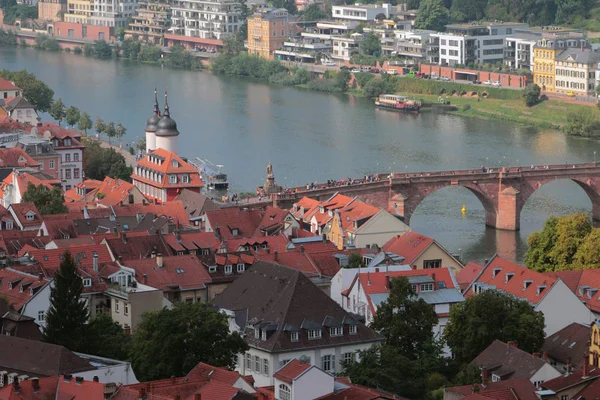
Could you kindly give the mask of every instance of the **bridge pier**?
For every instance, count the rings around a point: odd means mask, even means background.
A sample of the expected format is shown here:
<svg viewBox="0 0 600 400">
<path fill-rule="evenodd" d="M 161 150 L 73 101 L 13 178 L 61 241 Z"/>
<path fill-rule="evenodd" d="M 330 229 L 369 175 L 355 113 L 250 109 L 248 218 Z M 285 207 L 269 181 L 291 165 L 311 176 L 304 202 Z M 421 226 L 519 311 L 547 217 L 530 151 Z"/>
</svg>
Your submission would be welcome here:
<svg viewBox="0 0 600 400">
<path fill-rule="evenodd" d="M 498 198 L 495 227 L 496 229 L 516 231 L 520 229 L 520 212 L 522 207 L 519 203 L 520 192 L 513 187 L 509 186 L 502 190 L 501 186 L 498 194 Z"/>
</svg>

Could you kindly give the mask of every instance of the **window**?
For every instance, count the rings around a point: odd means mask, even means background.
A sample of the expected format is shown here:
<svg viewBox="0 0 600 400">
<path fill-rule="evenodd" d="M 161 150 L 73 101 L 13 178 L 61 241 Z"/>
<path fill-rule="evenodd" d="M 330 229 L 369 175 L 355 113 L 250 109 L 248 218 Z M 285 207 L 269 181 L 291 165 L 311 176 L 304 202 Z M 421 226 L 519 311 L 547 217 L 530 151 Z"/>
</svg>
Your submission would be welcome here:
<svg viewBox="0 0 600 400">
<path fill-rule="evenodd" d="M 65 156 L 65 162 L 67 163 L 71 161 L 71 157 L 70 153 L 66 153 Z"/>
<path fill-rule="evenodd" d="M 298 342 L 299 338 L 298 332 L 291 332 L 290 336 L 291 342 Z"/>
<path fill-rule="evenodd" d="M 254 371 L 258 373 L 262 372 L 261 371 L 261 360 L 258 356 L 254 356 L 254 363 L 255 367 Z"/>
<path fill-rule="evenodd" d="M 352 336 L 353 335 L 357 334 L 357 325 L 350 325 L 349 332 Z"/>
<path fill-rule="evenodd" d="M 225 265 L 224 270 L 226 275 L 227 274 L 231 274 L 232 272 L 232 265 Z"/>
<path fill-rule="evenodd" d="M 334 327 L 330 328 L 330 336 L 334 337 L 337 336 L 342 336 L 343 334 L 343 327 Z"/>
<path fill-rule="evenodd" d="M 126 315 L 126 317 L 129 313 L 129 305 L 130 304 L 126 303 L 124 305 L 124 315 Z"/>
<path fill-rule="evenodd" d="M 65 169 L 65 179 L 71 179 L 71 169 Z"/>
<path fill-rule="evenodd" d="M 286 385 L 284 384 L 280 384 L 279 387 L 279 395 L 278 399 L 281 400 L 291 400 L 291 392 L 290 388 Z"/>
<path fill-rule="evenodd" d="M 189 183 L 189 175 L 185 175 L 185 174 L 181 176 L 182 182 L 182 183 L 186 184 Z"/>
<path fill-rule="evenodd" d="M 177 176 L 175 175 L 169 175 L 169 183 L 172 184 L 176 184 L 177 182 Z"/>
<path fill-rule="evenodd" d="M 436 260 L 425 260 L 423 263 L 423 267 L 424 269 L 428 269 L 441 268 L 442 262 L 441 258 Z"/>
<path fill-rule="evenodd" d="M 45 319 L 45 312 L 43 310 L 39 310 L 41 311 L 38 311 L 38 321 L 44 321 Z"/>
<path fill-rule="evenodd" d="M 250 354 L 248 353 L 246 353 L 245 356 L 245 367 L 247 370 L 251 370 L 252 368 L 252 358 Z"/>
<path fill-rule="evenodd" d="M 27 221 L 33 221 L 35 217 L 36 216 L 32 213 L 28 213 L 27 215 L 26 213 L 26 217 Z"/>
<path fill-rule="evenodd" d="M 534 384 L 538 390 L 539 388 L 540 390 L 540 386 L 545 382 L 543 381 L 535 381 Z"/>
<path fill-rule="evenodd" d="M 424 292 L 433 291 L 434 287 L 433 283 L 423 283 L 425 284 L 421 284 L 420 289 L 421 292 Z"/>
<path fill-rule="evenodd" d="M 321 338 L 321 330 L 319 329 L 312 329 L 308 331 L 308 338 L 311 339 L 317 339 Z"/>
<path fill-rule="evenodd" d="M 80 177 L 80 169 L 78 168 L 74 168 L 73 171 L 73 178 L 75 179 L 79 179 Z"/>
<path fill-rule="evenodd" d="M 243 264 L 237 264 L 237 272 L 240 273 L 245 271 L 245 264 L 241 263 Z"/>
<path fill-rule="evenodd" d="M 261 339 L 262 341 L 266 341 L 267 339 L 267 334 L 266 330 L 262 330 L 261 333 Z"/>
<path fill-rule="evenodd" d="M 215 266 L 209 266 L 209 273 L 216 273 L 217 271 L 217 267 Z"/>
<path fill-rule="evenodd" d="M 269 374 L 269 363 L 268 359 L 263 359 L 263 374 L 268 376 Z"/>
<path fill-rule="evenodd" d="M 86 287 L 91 287 L 92 285 L 92 279 L 90 278 L 84 278 L 83 281 L 83 286 Z"/>
<path fill-rule="evenodd" d="M 104 309 L 104 305 L 101 303 L 97 303 L 95 307 L 95 311 L 96 315 L 101 314 L 103 313 Z"/>
<path fill-rule="evenodd" d="M 335 356 L 333 355 L 324 355 L 326 356 L 322 356 L 322 369 L 327 372 L 336 370 L 335 369 Z"/>
<path fill-rule="evenodd" d="M 117 300 L 115 300 L 115 312 L 118 313 L 119 311 L 119 301 Z"/>
<path fill-rule="evenodd" d="M 13 228 L 13 222 L 11 221 L 7 221 L 6 224 L 6 229 L 8 230 L 12 230 Z"/>
<path fill-rule="evenodd" d="M 494 374 L 492 374 L 492 382 L 500 382 L 501 380 L 501 379 L 498 375 Z"/>
<path fill-rule="evenodd" d="M 49 169 L 54 169 L 55 167 L 55 161 L 53 160 L 49 160 Z"/>
<path fill-rule="evenodd" d="M 354 354 L 353 352 L 343 353 L 343 359 L 344 363 L 348 363 L 352 361 L 354 361 Z"/>
<path fill-rule="evenodd" d="M 42 161 L 44 160 L 40 161 L 39 160 L 40 170 L 44 170 L 44 161 Z"/>
<path fill-rule="evenodd" d="M 73 154 L 73 160 L 74 162 L 78 162 L 79 160 L 79 152 L 78 154 L 77 152 Z"/>
<path fill-rule="evenodd" d="M 281 361 L 280 362 L 280 367 L 283 367 L 284 366 L 292 360 L 286 359 Z"/>
</svg>

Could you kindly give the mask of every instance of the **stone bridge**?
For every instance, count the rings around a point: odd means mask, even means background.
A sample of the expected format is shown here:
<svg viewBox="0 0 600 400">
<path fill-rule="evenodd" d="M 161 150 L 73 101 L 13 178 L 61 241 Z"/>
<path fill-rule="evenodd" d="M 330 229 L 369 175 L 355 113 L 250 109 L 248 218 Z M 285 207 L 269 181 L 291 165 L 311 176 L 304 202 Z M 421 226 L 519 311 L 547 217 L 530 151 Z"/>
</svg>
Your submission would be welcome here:
<svg viewBox="0 0 600 400">
<path fill-rule="evenodd" d="M 600 219 L 600 166 L 596 163 L 582 163 L 539 166 L 490 168 L 484 171 L 482 169 L 409 173 L 380 174 L 374 182 L 361 182 L 350 185 L 336 185 L 318 184 L 315 189 L 309 190 L 305 187 L 291 188 L 291 194 L 273 194 L 271 199 L 260 201 L 253 199 L 249 201 L 240 201 L 239 206 L 262 207 L 271 204 L 284 208 L 290 208 L 294 202 L 305 196 L 324 201 L 337 192 L 352 197 L 356 196 L 365 202 L 381 208 L 394 208 L 403 218 L 405 223 L 409 224 L 411 216 L 422 201 L 433 192 L 448 186 L 461 186 L 473 193 L 483 205 L 486 216 L 486 225 L 499 229 L 510 230 L 520 230 L 520 214 L 524 205 L 531 195 L 544 184 L 557 180 L 570 180 L 578 184 L 591 199 L 593 219 Z"/>
</svg>

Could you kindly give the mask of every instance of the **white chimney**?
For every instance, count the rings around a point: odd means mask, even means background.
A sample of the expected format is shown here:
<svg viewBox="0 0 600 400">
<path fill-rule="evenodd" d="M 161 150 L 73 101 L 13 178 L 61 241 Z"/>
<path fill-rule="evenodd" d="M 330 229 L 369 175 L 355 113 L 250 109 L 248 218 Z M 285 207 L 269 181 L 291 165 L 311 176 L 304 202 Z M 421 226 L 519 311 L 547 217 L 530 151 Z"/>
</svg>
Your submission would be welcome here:
<svg viewBox="0 0 600 400">
<path fill-rule="evenodd" d="M 162 268 L 163 268 L 163 258 L 162 253 L 157 253 L 156 257 L 156 261 L 157 267 Z"/>
<path fill-rule="evenodd" d="M 93 268 L 94 272 L 98 272 L 99 269 L 98 264 L 98 256 L 99 255 L 95 254 L 93 256 Z"/>
</svg>

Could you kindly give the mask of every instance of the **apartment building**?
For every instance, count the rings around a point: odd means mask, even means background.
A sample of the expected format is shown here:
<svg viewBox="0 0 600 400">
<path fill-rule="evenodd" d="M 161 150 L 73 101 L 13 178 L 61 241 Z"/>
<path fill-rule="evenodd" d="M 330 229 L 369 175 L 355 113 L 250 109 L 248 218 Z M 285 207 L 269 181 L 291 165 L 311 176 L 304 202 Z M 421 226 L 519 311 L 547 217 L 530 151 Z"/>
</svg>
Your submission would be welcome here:
<svg viewBox="0 0 600 400">
<path fill-rule="evenodd" d="M 439 63 L 439 37 L 435 36 L 436 31 L 424 30 L 414 30 L 412 31 L 395 31 L 395 55 L 405 58 L 416 64 L 419 63 Z"/>
<path fill-rule="evenodd" d="M 59 21 L 61 14 L 66 12 L 67 8 L 67 0 L 50 0 L 48 1 L 39 1 L 37 5 L 38 7 L 38 18 L 42 20 L 51 21 Z"/>
<path fill-rule="evenodd" d="M 362 22 L 373 22 L 378 19 L 387 19 L 391 18 L 393 8 L 391 4 L 387 3 L 380 5 L 373 4 L 365 5 L 346 5 L 332 6 L 332 17 L 336 20 L 344 20 Z"/>
<path fill-rule="evenodd" d="M 166 3 L 143 1 L 138 3 L 138 7 L 127 30 L 125 30 L 125 38 L 136 38 L 141 41 L 148 44 L 158 44 L 163 45 L 163 36 L 170 22 L 170 6 Z"/>
<path fill-rule="evenodd" d="M 513 30 L 527 28 L 528 24 L 514 23 L 490 22 L 489 23 L 457 24 L 446 25 L 446 32 L 432 35 L 439 38 L 439 64 L 453 66 L 457 64 L 465 65 L 477 63 L 502 63 L 504 58 L 504 41 L 506 37 L 513 34 Z"/>
<path fill-rule="evenodd" d="M 259 9 L 252 17 L 248 18 L 248 53 L 264 58 L 274 58 L 274 52 L 282 48 L 285 42 L 296 35 L 299 31 L 296 21 L 296 17 L 289 14 L 287 10 L 282 8 L 278 9 L 268 8 L 263 9 Z"/>
<path fill-rule="evenodd" d="M 92 0 L 93 7 L 90 24 L 98 26 L 105 26 L 113 28 L 126 27 L 128 19 L 134 17 L 137 6 L 137 0 Z"/>
<path fill-rule="evenodd" d="M 556 58 L 554 70 L 555 74 L 555 82 L 554 86 L 555 92 L 562 93 L 572 93 L 583 96 L 593 95 L 595 91 L 596 81 L 596 76 L 600 59 L 600 53 L 589 49 L 572 49 L 563 50 Z"/>
<path fill-rule="evenodd" d="M 332 58 L 347 61 L 349 61 L 351 56 L 359 53 L 359 44 L 363 37 L 362 34 L 357 33 L 353 33 L 348 37 L 333 37 L 333 49 Z"/>
<path fill-rule="evenodd" d="M 242 23 L 240 19 L 240 2 L 237 0 L 218 0 L 214 1 L 204 0 L 199 1 L 185 0 L 174 0 L 171 6 L 172 12 L 171 21 L 173 34 L 194 37 L 204 39 L 209 39 L 222 40 L 228 35 L 232 34 L 238 31 Z"/>
<path fill-rule="evenodd" d="M 93 0 L 67 0 L 66 11 L 62 19 L 66 22 L 82 24 L 88 24 L 91 22 L 91 18 L 94 8 Z"/>
</svg>

